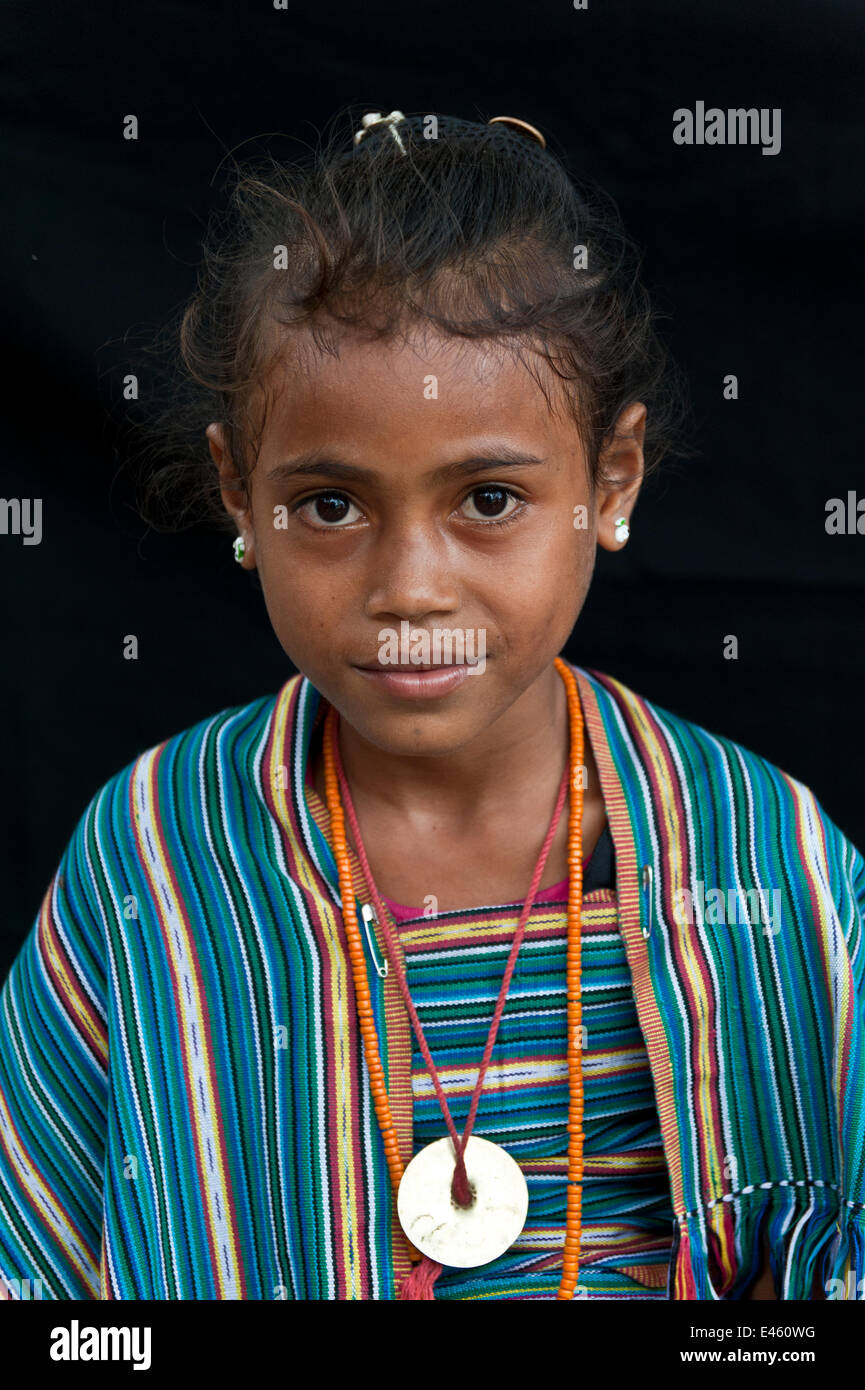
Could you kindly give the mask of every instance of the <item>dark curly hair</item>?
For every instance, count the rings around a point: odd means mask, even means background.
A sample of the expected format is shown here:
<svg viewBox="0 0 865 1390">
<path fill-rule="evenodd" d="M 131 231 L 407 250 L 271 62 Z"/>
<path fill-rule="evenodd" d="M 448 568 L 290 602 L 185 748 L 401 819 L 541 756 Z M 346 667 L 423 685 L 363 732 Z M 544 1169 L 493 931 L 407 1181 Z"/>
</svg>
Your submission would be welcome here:
<svg viewBox="0 0 865 1390">
<path fill-rule="evenodd" d="M 642 254 L 625 233 L 615 202 L 598 185 L 572 178 L 561 159 L 515 127 L 426 114 L 407 117 L 397 123 L 398 141 L 385 121 L 370 125 L 359 143 L 350 138 L 360 119 L 347 107 L 313 149 L 288 164 L 269 155 L 233 166 L 226 206 L 210 214 L 195 294 L 179 316 L 163 330 L 147 351 L 171 365 L 161 393 L 149 398 L 144 447 L 137 454 L 143 466 L 142 516 L 157 529 L 179 529 L 205 517 L 234 530 L 222 506 L 204 431 L 212 420 L 222 421 L 231 458 L 244 481 L 253 469 L 267 405 L 258 392 L 274 359 L 292 340 L 298 370 L 307 370 L 317 354 L 334 353 L 337 334 L 348 327 L 376 338 L 418 327 L 466 339 L 498 340 L 527 366 L 552 406 L 551 381 L 573 417 L 587 457 L 593 488 L 600 480 L 601 455 L 623 409 L 634 400 L 646 403 L 645 464 L 648 479 L 666 454 L 692 455 L 686 424 L 689 408 L 684 377 L 655 332 L 655 314 L 640 278 Z"/>
</svg>

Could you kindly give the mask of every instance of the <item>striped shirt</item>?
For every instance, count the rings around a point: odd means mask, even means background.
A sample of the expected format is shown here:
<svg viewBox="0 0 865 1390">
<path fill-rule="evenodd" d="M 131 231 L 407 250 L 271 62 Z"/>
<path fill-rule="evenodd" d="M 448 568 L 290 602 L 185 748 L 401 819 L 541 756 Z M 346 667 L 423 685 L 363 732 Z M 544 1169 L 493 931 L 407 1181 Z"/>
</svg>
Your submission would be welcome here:
<svg viewBox="0 0 865 1390">
<path fill-rule="evenodd" d="M 333 857 L 304 792 L 310 739 L 323 702 L 308 680 L 293 678 L 275 694 L 213 716 L 141 754 L 97 791 L 75 828 L 0 998 L 0 1291 L 19 1298 L 24 1281 L 40 1281 L 44 1298 L 394 1299 L 411 1264 L 399 1226 L 361 1044 Z M 584 916 L 592 983 L 609 982 L 588 1032 L 590 1061 L 602 1067 L 606 1049 L 638 1049 L 620 956 L 607 949 L 619 937 L 651 1075 L 674 1221 L 668 1288 L 674 1299 L 735 1297 L 756 1271 L 764 1216 L 781 1298 L 806 1298 L 816 1269 L 849 1287 L 865 1275 L 865 860 L 805 787 L 752 752 L 652 704 L 607 675 L 574 668 L 615 847 L 616 891 L 591 894 Z M 417 1140 L 434 1131 L 428 1097 L 413 1095 L 412 1034 L 393 974 L 382 980 L 373 967 L 380 937 L 367 948 L 370 991 L 400 1153 L 408 1163 Z M 584 1250 L 584 1278 L 642 1297 L 647 1266 L 663 1267 L 661 1245 L 648 1253 L 651 1231 L 613 1231 L 623 1200 L 634 1218 L 634 1171 L 626 1191 L 594 1170 L 590 1181 L 610 1228 Z M 531 1248 L 515 1251 L 519 1288 L 547 1296 L 561 1266 L 556 1174 L 543 1175 L 564 1148 L 550 1109 L 536 1137 Z M 548 904 L 534 914 L 525 965 L 514 984 L 527 995 L 563 970 L 563 914 Z M 431 982 L 424 959 L 450 921 L 473 958 L 472 912 L 404 927 L 416 987 L 434 1012 L 444 976 Z M 633 1096 L 647 1123 L 642 1131 L 612 1115 L 586 1165 L 652 1146 L 645 1070 Z M 718 917 L 715 896 L 737 891 L 773 908 L 772 927 Z M 554 1103 L 562 1045 L 548 1012 L 550 1074 L 532 1073 L 535 1100 Z M 526 1035 L 510 1031 L 504 1060 L 536 1057 L 545 1022 L 539 1015 Z M 461 1001 L 444 991 L 442 1007 L 457 1012 L 448 1044 L 478 1057 Z M 514 1088 L 503 1087 L 500 1122 L 519 1146 L 528 1140 Z M 642 1216 L 662 1217 L 660 1173 L 648 1164 Z M 442 1296 L 472 1297 L 471 1282 L 445 1272 Z M 481 911 L 484 932 L 508 935 L 506 915 Z M 681 888 L 694 892 L 694 909 L 682 914 Z M 362 877 L 354 864 L 356 898 L 366 901 Z M 502 1296 L 494 1275 L 480 1296 Z"/>
<path fill-rule="evenodd" d="M 580 1289 L 585 1297 L 665 1298 L 674 1216 L 648 1057 L 638 1021 L 613 887 L 593 887 L 587 872 L 582 913 L 584 1152 Z M 560 1281 L 565 1222 L 568 1087 L 566 1043 L 567 882 L 539 894 L 530 914 L 472 1132 L 502 1145 L 521 1164 L 530 1193 L 525 1227 L 509 1251 L 481 1269 L 445 1270 L 435 1284 L 436 1298 L 554 1298 Z M 462 1132 L 519 911 L 514 907 L 442 913 L 436 920 L 406 913 L 398 923 L 410 990 L 458 1131 Z M 413 1040 L 412 1073 L 414 1152 L 446 1133 L 438 1101 L 417 1043 Z"/>
</svg>

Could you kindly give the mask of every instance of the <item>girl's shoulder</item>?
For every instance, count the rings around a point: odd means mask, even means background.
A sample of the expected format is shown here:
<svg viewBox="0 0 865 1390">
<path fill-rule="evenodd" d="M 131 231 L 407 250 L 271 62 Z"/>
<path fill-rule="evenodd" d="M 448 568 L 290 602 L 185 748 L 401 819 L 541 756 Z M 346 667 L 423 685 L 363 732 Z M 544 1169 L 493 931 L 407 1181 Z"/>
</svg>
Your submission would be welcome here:
<svg viewBox="0 0 865 1390">
<path fill-rule="evenodd" d="M 574 667 L 591 691 L 606 744 L 612 756 L 622 765 L 630 761 L 650 773 L 650 789 L 653 783 L 661 786 L 679 781 L 688 783 L 696 791 L 703 789 L 716 803 L 767 790 L 782 796 L 806 789 L 801 782 L 767 757 L 727 735 L 711 729 L 642 695 L 614 676 L 594 669 Z"/>
<path fill-rule="evenodd" d="M 199 873 L 212 873 L 214 865 L 230 861 L 237 845 L 248 856 L 266 835 L 270 817 L 282 818 L 286 793 L 278 791 L 283 743 L 301 681 L 295 675 L 274 693 L 221 709 L 140 752 L 95 790 L 76 822 L 45 893 L 27 949 L 31 952 L 59 923 L 67 949 L 93 971 L 93 989 L 106 968 L 105 943 L 111 924 L 137 917 L 142 901 L 169 906 L 177 893 L 182 897 Z"/>
<path fill-rule="evenodd" d="M 580 683 L 586 719 L 600 749 L 602 767 L 621 789 L 629 813 L 639 853 L 648 861 L 661 843 L 666 853 L 717 864 L 719 873 L 744 860 L 767 868 L 783 862 L 794 875 L 804 870 L 838 888 L 843 879 L 865 903 L 865 858 L 849 836 L 834 822 L 812 788 L 759 752 L 649 699 L 614 677 L 598 670 L 573 667 Z"/>
<path fill-rule="evenodd" d="M 75 828 L 71 843 L 108 833 L 114 841 L 125 834 L 135 839 L 135 832 L 158 819 L 168 833 L 206 832 L 206 823 L 222 815 L 242 815 L 245 803 L 265 800 L 268 787 L 288 774 L 286 749 L 293 743 L 293 732 L 302 677 L 295 675 L 275 692 L 215 712 L 138 753 L 94 791 Z"/>
</svg>

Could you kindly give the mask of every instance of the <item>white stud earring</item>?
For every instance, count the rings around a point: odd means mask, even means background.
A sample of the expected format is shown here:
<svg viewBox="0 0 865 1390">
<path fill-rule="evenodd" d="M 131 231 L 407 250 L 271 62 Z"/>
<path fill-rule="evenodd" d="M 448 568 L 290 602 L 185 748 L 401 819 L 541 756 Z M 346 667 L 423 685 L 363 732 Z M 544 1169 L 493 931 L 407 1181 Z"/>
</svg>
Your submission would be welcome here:
<svg viewBox="0 0 865 1390">
<path fill-rule="evenodd" d="M 615 525 L 615 538 L 620 543 L 624 543 L 628 538 L 630 533 L 626 518 L 624 516 L 617 518 Z"/>
<path fill-rule="evenodd" d="M 238 563 L 242 563 L 245 553 L 245 544 L 243 539 L 241 536 L 237 536 L 233 542 L 234 558 Z"/>
</svg>

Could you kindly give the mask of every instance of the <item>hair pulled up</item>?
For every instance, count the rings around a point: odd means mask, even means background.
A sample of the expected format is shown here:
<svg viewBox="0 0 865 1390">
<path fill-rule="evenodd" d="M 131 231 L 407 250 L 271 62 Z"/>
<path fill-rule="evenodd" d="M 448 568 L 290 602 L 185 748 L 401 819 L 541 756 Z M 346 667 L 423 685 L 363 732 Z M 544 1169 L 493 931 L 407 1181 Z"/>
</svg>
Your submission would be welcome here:
<svg viewBox="0 0 865 1390">
<path fill-rule="evenodd" d="M 602 455 L 623 409 L 634 400 L 646 403 L 645 465 L 648 479 L 667 453 L 691 454 L 686 437 L 687 393 L 682 375 L 657 334 L 653 309 L 640 277 L 642 253 L 625 233 L 615 202 L 599 185 L 571 177 L 562 161 L 529 135 L 503 124 L 483 124 L 446 116 L 415 115 L 398 122 L 399 143 L 384 122 L 370 126 L 356 145 L 350 137 L 361 121 L 347 109 L 331 122 L 331 134 L 298 160 L 286 164 L 269 155 L 241 164 L 234 162 L 225 205 L 210 215 L 194 295 L 154 349 L 173 361 L 165 395 L 148 420 L 142 515 L 157 529 L 178 529 L 204 518 L 234 529 L 222 506 L 204 431 L 214 419 L 222 422 L 231 456 L 243 480 L 253 470 L 267 403 L 258 392 L 277 353 L 295 346 L 297 370 L 308 370 L 318 354 L 337 352 L 339 334 L 349 329 L 380 338 L 419 327 L 461 339 L 497 341 L 522 359 L 552 406 L 560 399 L 570 412 L 586 453 L 593 487 L 602 481 Z"/>
</svg>

